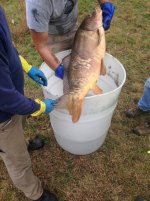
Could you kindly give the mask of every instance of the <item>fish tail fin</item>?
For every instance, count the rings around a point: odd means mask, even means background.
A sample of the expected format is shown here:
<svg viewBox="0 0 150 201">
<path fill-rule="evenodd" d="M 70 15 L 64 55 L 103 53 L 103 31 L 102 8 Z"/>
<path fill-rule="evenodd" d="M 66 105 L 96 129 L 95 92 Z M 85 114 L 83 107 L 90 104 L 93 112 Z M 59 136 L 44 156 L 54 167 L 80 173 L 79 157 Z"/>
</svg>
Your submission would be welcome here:
<svg viewBox="0 0 150 201">
<path fill-rule="evenodd" d="M 83 99 L 76 98 L 75 96 L 71 95 L 70 94 L 68 106 L 69 112 L 72 117 L 72 122 L 74 123 L 78 121 L 80 117 L 82 110 L 83 103 Z"/>
<path fill-rule="evenodd" d="M 80 117 L 82 111 L 83 99 L 80 99 L 76 97 L 73 95 L 64 95 L 58 99 L 58 103 L 55 106 L 56 109 L 66 109 L 70 112 L 69 113 L 72 117 L 72 122 L 74 123 L 78 121 Z"/>
</svg>

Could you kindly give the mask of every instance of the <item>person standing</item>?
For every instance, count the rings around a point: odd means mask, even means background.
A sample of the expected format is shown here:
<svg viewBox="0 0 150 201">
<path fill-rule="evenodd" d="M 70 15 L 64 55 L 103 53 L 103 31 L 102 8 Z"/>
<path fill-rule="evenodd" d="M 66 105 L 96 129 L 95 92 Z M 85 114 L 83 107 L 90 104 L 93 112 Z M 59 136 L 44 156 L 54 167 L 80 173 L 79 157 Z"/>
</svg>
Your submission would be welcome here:
<svg viewBox="0 0 150 201">
<path fill-rule="evenodd" d="M 146 81 L 144 87 L 144 91 L 142 96 L 135 107 L 129 109 L 125 112 L 127 117 L 132 118 L 139 117 L 137 116 L 144 115 L 150 115 L 150 80 L 150 76 Z M 147 134 L 149 133 L 150 135 L 150 116 L 149 117 L 148 122 L 143 125 L 137 126 L 133 131 L 137 134 L 141 135 L 143 134 Z"/>
<path fill-rule="evenodd" d="M 30 30 L 33 41 L 36 48 L 38 52 L 41 57 L 47 64 L 51 68 L 55 71 L 55 75 L 63 80 L 64 72 L 64 67 L 54 54 L 60 51 L 70 49 L 73 41 L 74 36 L 78 27 L 77 25 L 78 9 L 78 0 L 37 0 L 26 0 L 26 14 L 27 24 Z M 98 0 L 102 10 L 103 16 L 103 26 L 105 30 L 109 29 L 114 12 L 115 8 L 113 4 L 107 0 Z"/>
<path fill-rule="evenodd" d="M 24 58 L 20 56 L 20 59 L 16 50 L 13 45 L 10 32 L 6 18 L 0 5 L 0 155 L 4 162 L 8 172 L 15 186 L 23 192 L 25 196 L 32 200 L 43 201 L 57 201 L 56 196 L 52 193 L 46 190 L 44 190 L 39 179 L 35 176 L 33 172 L 30 158 L 25 141 L 23 133 L 22 122 L 23 116 L 26 115 L 36 116 L 43 113 L 47 114 L 54 109 L 55 100 L 46 99 L 42 101 L 38 99 L 34 100 L 29 98 L 24 95 L 24 83 L 23 70 L 34 80 L 38 83 L 44 85 L 48 84 L 46 78 L 42 72 L 37 68 L 28 64 Z"/>
</svg>

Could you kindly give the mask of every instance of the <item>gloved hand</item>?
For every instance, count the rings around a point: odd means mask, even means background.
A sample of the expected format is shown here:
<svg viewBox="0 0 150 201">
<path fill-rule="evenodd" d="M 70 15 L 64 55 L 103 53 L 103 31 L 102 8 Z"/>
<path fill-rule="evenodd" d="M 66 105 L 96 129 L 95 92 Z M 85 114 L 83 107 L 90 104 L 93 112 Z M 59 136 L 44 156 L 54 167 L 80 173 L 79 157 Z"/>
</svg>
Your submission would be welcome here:
<svg viewBox="0 0 150 201">
<path fill-rule="evenodd" d="M 28 73 L 27 73 L 29 77 L 30 77 L 36 82 L 44 86 L 47 86 L 47 80 L 43 72 L 39 69 L 33 66 L 32 66 Z"/>
<path fill-rule="evenodd" d="M 56 68 L 55 72 L 55 76 L 56 76 L 61 79 L 63 79 L 64 75 L 64 66 L 65 65 L 61 64 Z"/>
<path fill-rule="evenodd" d="M 20 54 L 19 56 L 22 66 L 23 70 L 27 73 L 29 77 L 30 77 L 35 81 L 40 84 L 44 86 L 47 86 L 47 80 L 43 72 L 37 68 L 33 66 L 32 66 L 29 64 L 28 63 Z"/>
<path fill-rule="evenodd" d="M 101 6 L 103 18 L 103 26 L 104 30 L 108 30 L 110 27 L 111 21 L 113 17 L 115 9 L 115 6 L 110 2 L 105 2 L 107 3 L 103 3 Z"/>
<path fill-rule="evenodd" d="M 38 99 L 35 99 L 35 103 L 36 101 L 39 105 L 40 103 L 40 109 L 37 111 L 31 114 L 31 116 L 37 116 L 43 113 L 46 114 L 50 113 L 54 108 L 54 105 L 57 104 L 57 100 L 47 99 L 45 99 L 42 101 Z"/>
<path fill-rule="evenodd" d="M 43 103 L 45 103 L 45 107 L 46 105 L 44 113 L 47 114 L 51 112 L 54 108 L 54 105 L 58 102 L 55 100 L 50 99 L 47 99 L 43 100 Z"/>
</svg>

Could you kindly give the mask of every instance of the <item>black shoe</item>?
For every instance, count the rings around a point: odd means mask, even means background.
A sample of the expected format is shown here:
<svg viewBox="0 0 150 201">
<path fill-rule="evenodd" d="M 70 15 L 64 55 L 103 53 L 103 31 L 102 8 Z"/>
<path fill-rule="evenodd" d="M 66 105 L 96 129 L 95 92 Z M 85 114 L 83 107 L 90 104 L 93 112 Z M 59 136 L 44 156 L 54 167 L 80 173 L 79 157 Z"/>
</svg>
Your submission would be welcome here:
<svg viewBox="0 0 150 201">
<path fill-rule="evenodd" d="M 42 195 L 37 201 L 58 201 L 58 200 L 55 195 L 47 190 L 44 190 L 43 194 Z"/>
<path fill-rule="evenodd" d="M 146 201 L 143 197 L 139 196 L 137 196 L 134 201 Z"/>
<path fill-rule="evenodd" d="M 44 144 L 45 144 L 43 140 L 38 136 L 37 135 L 34 139 L 30 139 L 27 143 L 27 145 L 28 151 L 32 151 L 37 150 L 43 148 Z"/>
</svg>

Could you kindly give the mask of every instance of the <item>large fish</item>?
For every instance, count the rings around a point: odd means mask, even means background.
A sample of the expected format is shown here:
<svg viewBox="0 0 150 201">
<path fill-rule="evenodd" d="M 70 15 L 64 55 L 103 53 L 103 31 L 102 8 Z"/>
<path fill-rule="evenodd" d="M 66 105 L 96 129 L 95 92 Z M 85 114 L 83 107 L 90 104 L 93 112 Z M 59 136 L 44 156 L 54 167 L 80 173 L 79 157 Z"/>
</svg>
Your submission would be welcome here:
<svg viewBox="0 0 150 201">
<path fill-rule="evenodd" d="M 68 82 L 68 86 L 64 91 L 64 96 L 60 98 L 57 108 L 64 108 L 68 109 L 69 113 L 72 117 L 72 121 L 76 123 L 79 119 L 82 111 L 82 109 L 84 98 L 91 89 L 94 94 L 99 94 L 103 93 L 102 89 L 96 84 L 100 74 L 105 75 L 106 73 L 106 69 L 103 60 L 105 53 L 105 35 L 102 23 L 102 11 L 99 7 L 94 10 L 92 14 L 85 17 L 85 18 L 78 29 L 75 36 L 71 54 L 63 59 L 63 63 L 65 67 L 65 73 L 64 82 L 66 87 L 66 82 Z"/>
</svg>

